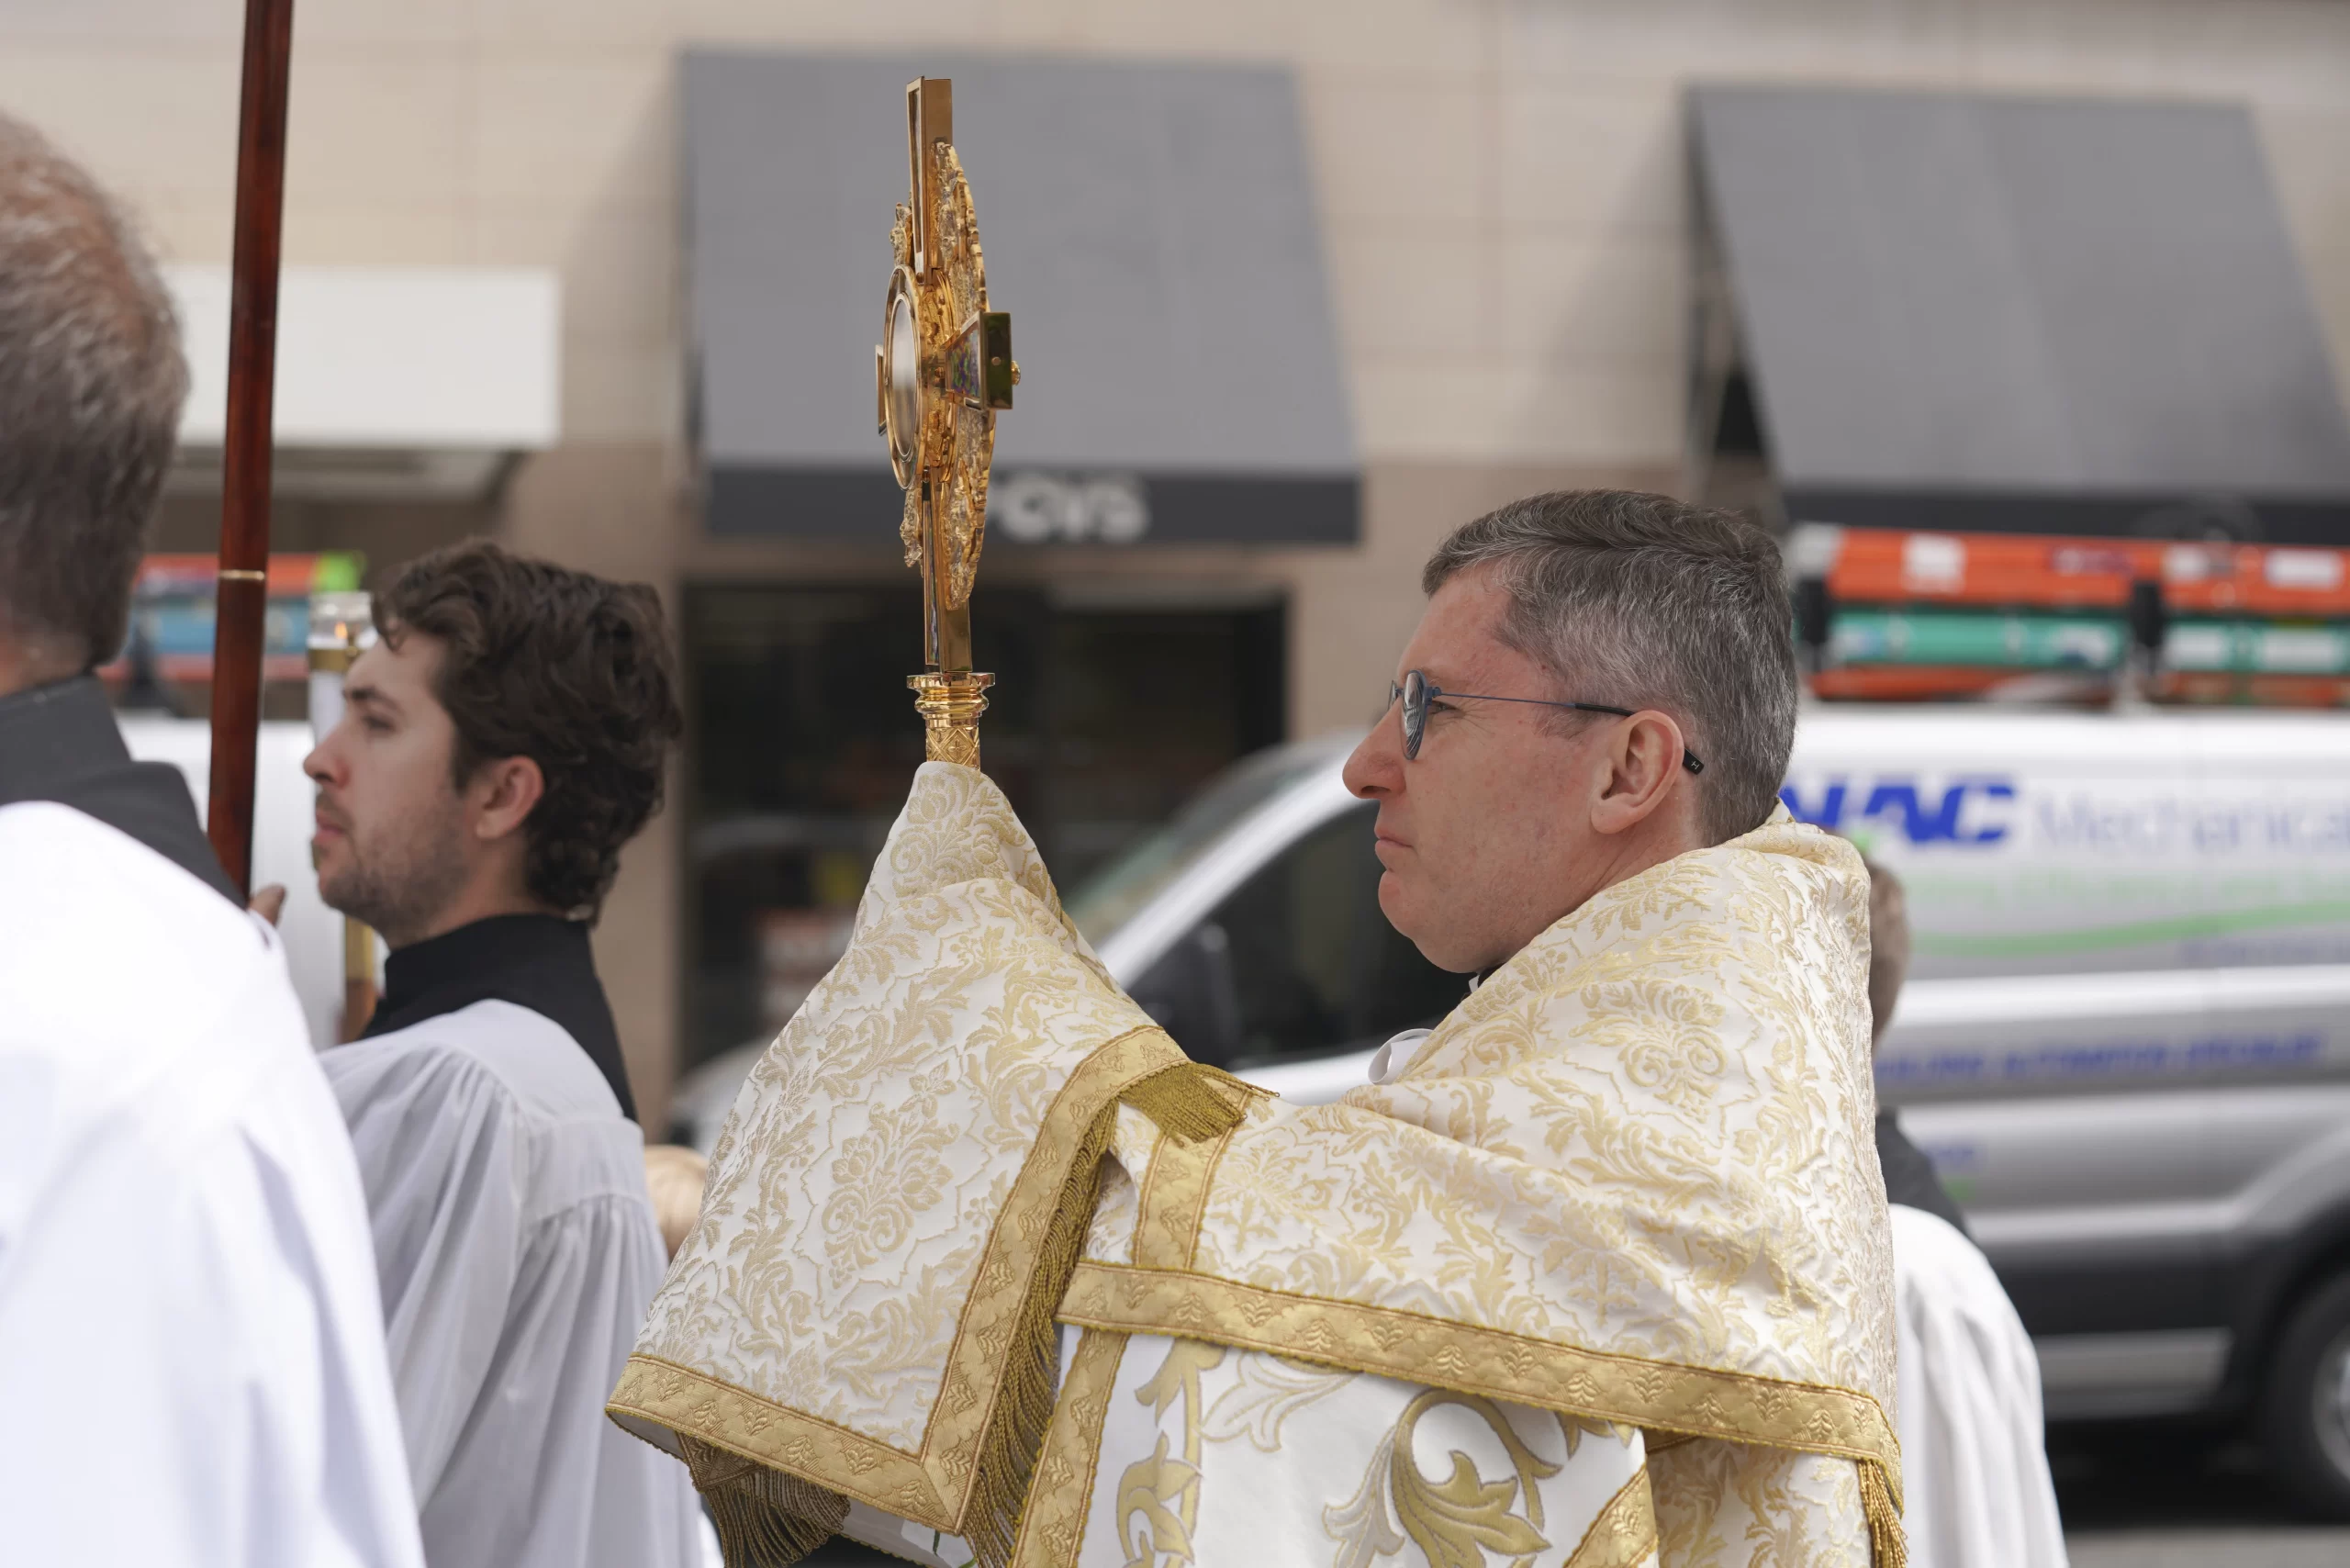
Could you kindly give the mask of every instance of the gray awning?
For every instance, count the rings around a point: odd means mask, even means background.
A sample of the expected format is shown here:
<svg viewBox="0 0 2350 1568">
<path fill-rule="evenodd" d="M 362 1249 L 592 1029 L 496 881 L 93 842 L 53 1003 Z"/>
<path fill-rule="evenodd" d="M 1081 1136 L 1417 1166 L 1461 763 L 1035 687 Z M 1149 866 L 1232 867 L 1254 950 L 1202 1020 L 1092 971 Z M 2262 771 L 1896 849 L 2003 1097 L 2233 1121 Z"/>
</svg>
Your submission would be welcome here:
<svg viewBox="0 0 2350 1568">
<path fill-rule="evenodd" d="M 2199 497 L 2259 514 L 2269 537 L 2326 532 L 2350 522 L 2350 444 L 2321 328 L 2246 112 L 2231 106 L 1712 86 L 1691 94 L 1706 240 L 1715 248 L 1766 451 L 1791 519 L 1978 527 L 2125 528 L 2153 507 Z"/>
<path fill-rule="evenodd" d="M 918 73 L 953 78 L 956 140 L 972 186 L 994 308 L 1011 312 L 1023 379 L 1014 410 L 999 420 L 991 537 L 1168 541 L 1348 542 L 1357 537 L 1359 476 L 1292 82 L 1283 70 L 920 55 L 851 58 L 689 52 L 682 62 L 695 417 L 712 532 L 894 539 L 901 501 L 874 426 L 872 376 L 889 271 L 890 215 L 906 185 L 904 85 Z"/>
</svg>

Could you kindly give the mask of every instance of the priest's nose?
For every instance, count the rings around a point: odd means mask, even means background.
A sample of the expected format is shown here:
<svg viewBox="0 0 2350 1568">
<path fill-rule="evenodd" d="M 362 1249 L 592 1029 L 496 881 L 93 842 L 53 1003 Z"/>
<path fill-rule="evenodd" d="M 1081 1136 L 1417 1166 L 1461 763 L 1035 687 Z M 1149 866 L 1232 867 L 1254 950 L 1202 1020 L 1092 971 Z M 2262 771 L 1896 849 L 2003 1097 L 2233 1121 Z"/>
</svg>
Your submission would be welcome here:
<svg viewBox="0 0 2350 1568">
<path fill-rule="evenodd" d="M 1380 799 L 1401 791 L 1403 781 L 1403 742 L 1400 703 L 1391 703 L 1386 712 L 1349 756 L 1341 775 L 1351 794 L 1362 799 Z"/>
</svg>

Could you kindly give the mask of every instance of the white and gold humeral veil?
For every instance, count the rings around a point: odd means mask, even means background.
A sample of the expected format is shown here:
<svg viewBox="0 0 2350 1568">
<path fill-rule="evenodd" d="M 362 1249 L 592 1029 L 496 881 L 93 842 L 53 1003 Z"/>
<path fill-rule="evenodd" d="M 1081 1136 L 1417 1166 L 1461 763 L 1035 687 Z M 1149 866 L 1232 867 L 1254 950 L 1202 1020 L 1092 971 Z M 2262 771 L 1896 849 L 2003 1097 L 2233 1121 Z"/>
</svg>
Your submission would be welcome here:
<svg viewBox="0 0 2350 1568">
<path fill-rule="evenodd" d="M 1332 1564 L 1332 1568 L 1899 1563 L 1890 1243 L 1871 1128 L 1865 874 L 1849 846 L 1787 819 L 1655 868 L 1599 894 L 1499 969 L 1440 1024 L 1395 1082 L 1297 1107 L 1192 1063 L 1113 984 L 1062 913 L 1035 849 L 997 790 L 971 768 L 924 766 L 860 905 L 851 948 L 752 1073 L 714 1153 L 700 1222 L 675 1262 L 610 1406 L 621 1425 L 680 1455 L 711 1504 L 731 1565 L 786 1563 L 837 1529 L 917 1562 L 1070 1568 Z"/>
</svg>

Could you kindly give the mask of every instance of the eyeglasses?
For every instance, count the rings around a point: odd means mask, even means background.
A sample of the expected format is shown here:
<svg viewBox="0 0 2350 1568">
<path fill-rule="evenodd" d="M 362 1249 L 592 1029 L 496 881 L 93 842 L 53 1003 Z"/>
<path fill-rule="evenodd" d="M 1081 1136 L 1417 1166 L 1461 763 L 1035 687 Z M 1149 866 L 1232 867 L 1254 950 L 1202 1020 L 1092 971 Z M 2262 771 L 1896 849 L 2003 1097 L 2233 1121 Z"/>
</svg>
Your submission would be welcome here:
<svg viewBox="0 0 2350 1568">
<path fill-rule="evenodd" d="M 1389 706 L 1401 702 L 1405 758 L 1416 761 L 1424 739 L 1429 703 L 1438 700 L 1501 701 L 1632 717 L 1634 711 L 1601 704 L 1466 694 L 1444 690 L 1428 680 L 1421 670 L 1407 670 L 1401 684 L 1390 684 Z M 1684 748 L 1682 766 L 1692 775 L 1702 773 L 1705 765 L 1695 754 Z"/>
</svg>

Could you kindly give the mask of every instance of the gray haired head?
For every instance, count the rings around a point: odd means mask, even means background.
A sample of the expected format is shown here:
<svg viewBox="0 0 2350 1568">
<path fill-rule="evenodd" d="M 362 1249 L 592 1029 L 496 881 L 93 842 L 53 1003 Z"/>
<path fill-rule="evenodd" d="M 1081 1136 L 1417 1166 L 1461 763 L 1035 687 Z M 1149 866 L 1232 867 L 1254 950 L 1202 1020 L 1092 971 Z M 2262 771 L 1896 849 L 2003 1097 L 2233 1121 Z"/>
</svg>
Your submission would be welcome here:
<svg viewBox="0 0 2350 1568">
<path fill-rule="evenodd" d="M 132 584 L 173 447 L 187 378 L 172 303 L 152 261 L 122 212 L 86 174 L 28 126 L 0 114 L 0 631 L 37 661 L 70 674 L 110 658 L 124 641 Z"/>
<path fill-rule="evenodd" d="M 1510 601 L 1503 639 L 1554 673 L 1563 700 L 1662 711 L 1683 727 L 1685 745 L 1706 766 L 1695 780 L 1707 840 L 1717 844 L 1759 826 L 1773 811 L 1790 755 L 1797 708 L 1797 677 L 1789 596 L 1776 545 L 1764 532 L 1732 513 L 1688 506 L 1664 496 L 1629 491 L 1557 491 L 1519 499 L 1455 530 L 1430 556 L 1422 577 L 1428 595 L 1462 571 L 1494 565 Z M 1560 713 L 1561 725 L 1591 723 L 1590 715 Z"/>
</svg>

